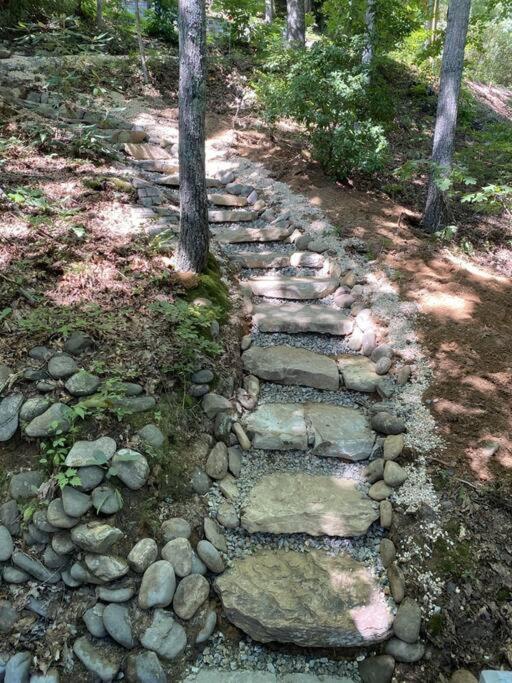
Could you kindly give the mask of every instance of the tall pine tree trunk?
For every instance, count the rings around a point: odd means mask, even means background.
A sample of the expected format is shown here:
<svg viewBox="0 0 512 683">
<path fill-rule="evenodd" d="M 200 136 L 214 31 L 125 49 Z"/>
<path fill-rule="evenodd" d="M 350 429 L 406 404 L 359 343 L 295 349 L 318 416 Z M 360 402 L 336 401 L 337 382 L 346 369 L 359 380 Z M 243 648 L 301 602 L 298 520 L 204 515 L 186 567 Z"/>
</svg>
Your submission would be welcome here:
<svg viewBox="0 0 512 683">
<path fill-rule="evenodd" d="M 421 223 L 426 231 L 433 233 L 439 230 L 445 219 L 446 208 L 444 195 L 437 182 L 450 175 L 457 119 L 458 103 L 463 71 L 465 45 L 469 19 L 471 0 L 451 0 L 448 12 L 447 26 L 442 61 L 436 120 L 433 143 L 432 158 L 433 169 L 429 179 L 426 204 Z"/>
<path fill-rule="evenodd" d="M 375 14 L 375 0 L 367 0 L 365 16 L 365 29 L 366 33 L 365 40 L 365 44 L 362 56 L 362 63 L 366 66 L 370 66 L 373 60 L 374 46 L 374 36 Z"/>
<path fill-rule="evenodd" d="M 179 0 L 179 162 L 180 184 L 180 236 L 175 266 L 181 271 L 202 272 L 207 264 L 209 245 L 209 234 L 205 169 L 205 119 L 206 97 L 206 21 L 204 0 Z"/>
<path fill-rule="evenodd" d="M 96 9 L 96 24 L 97 28 L 101 28 L 103 24 L 103 0 L 97 0 Z"/>
<path fill-rule="evenodd" d="M 265 0 L 265 17 L 264 21 L 268 24 L 272 23 L 274 16 L 274 0 Z"/>
<path fill-rule="evenodd" d="M 144 83 L 148 83 L 149 80 L 148 75 L 144 46 L 142 38 L 141 23 L 140 15 L 139 0 L 135 0 L 135 10 L 136 28 L 139 50 L 140 57 Z"/>
<path fill-rule="evenodd" d="M 305 43 L 305 23 L 304 0 L 287 0 L 287 39 L 290 46 L 297 47 L 304 47 Z"/>
</svg>

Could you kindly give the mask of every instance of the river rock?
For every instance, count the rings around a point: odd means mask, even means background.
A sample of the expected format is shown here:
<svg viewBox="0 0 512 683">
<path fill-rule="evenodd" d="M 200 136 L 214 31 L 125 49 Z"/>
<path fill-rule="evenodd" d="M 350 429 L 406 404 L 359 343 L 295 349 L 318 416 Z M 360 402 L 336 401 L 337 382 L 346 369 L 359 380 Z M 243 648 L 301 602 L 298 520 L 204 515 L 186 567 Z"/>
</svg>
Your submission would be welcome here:
<svg viewBox="0 0 512 683">
<path fill-rule="evenodd" d="M 383 480 L 373 483 L 368 492 L 369 497 L 376 501 L 380 501 L 384 500 L 389 497 L 393 493 L 393 489 L 386 484 Z"/>
<path fill-rule="evenodd" d="M 205 495 L 212 486 L 212 481 L 208 475 L 202 469 L 196 468 L 193 473 L 191 479 L 191 485 L 194 491 L 199 495 Z"/>
<path fill-rule="evenodd" d="M 69 575 L 75 584 L 68 584 L 67 580 L 65 584 L 74 587 L 84 584 L 103 585 L 104 580 L 96 576 L 83 565 L 78 562 L 74 562 L 69 569 Z"/>
<path fill-rule="evenodd" d="M 97 603 L 97 604 L 85 611 L 83 617 L 84 622 L 90 634 L 96 638 L 104 638 L 107 634 L 103 620 L 103 616 L 105 605 L 101 603 Z"/>
<path fill-rule="evenodd" d="M 0 633 L 4 634 L 8 634 L 12 629 L 18 618 L 18 614 L 16 610 L 11 603 L 5 600 L 0 600 Z"/>
<path fill-rule="evenodd" d="M 369 657 L 360 662 L 358 666 L 360 675 L 363 683 L 391 683 L 395 666 L 395 660 L 389 655 L 378 655 L 373 657 Z"/>
<path fill-rule="evenodd" d="M 94 340 L 87 334 L 81 331 L 74 331 L 64 343 L 63 347 L 65 351 L 74 355 L 78 355 L 84 351 L 93 348 L 94 344 Z"/>
<path fill-rule="evenodd" d="M 162 534 L 165 543 L 178 538 L 182 538 L 189 539 L 192 532 L 191 524 L 183 518 L 176 517 L 165 521 L 162 525 Z"/>
<path fill-rule="evenodd" d="M 12 394 L 12 395 L 2 399 L 0 399 L 0 443 L 9 440 L 17 430 L 19 422 L 19 414 L 24 398 L 22 394 Z"/>
<path fill-rule="evenodd" d="M 130 579 L 126 579 L 110 586 L 100 586 L 96 589 L 96 593 L 99 599 L 111 603 L 123 603 L 128 601 L 135 595 L 136 591 L 134 584 Z"/>
<path fill-rule="evenodd" d="M 105 553 L 117 542 L 123 537 L 123 532 L 119 529 L 99 521 L 94 521 L 86 524 L 82 524 L 72 529 L 71 536 L 72 542 L 84 551 L 96 553 Z"/>
<path fill-rule="evenodd" d="M 18 550 L 15 550 L 12 555 L 12 563 L 18 568 L 27 573 L 39 581 L 50 584 L 55 584 L 60 580 L 60 576 L 59 572 L 47 568 L 38 560 L 25 553 Z"/>
<path fill-rule="evenodd" d="M 63 502 L 61 498 L 53 499 L 48 506 L 47 515 L 48 522 L 53 526 L 59 529 L 70 529 L 78 524 L 80 520 L 76 517 L 72 517 L 66 514 L 63 506 Z"/>
<path fill-rule="evenodd" d="M 226 476 L 228 468 L 228 453 L 226 445 L 223 442 L 219 441 L 210 452 L 206 464 L 206 473 L 212 478 L 217 480 L 222 479 Z"/>
<path fill-rule="evenodd" d="M 315 551 L 304 553 L 279 550 L 263 550 L 242 559 L 235 559 L 232 567 L 215 581 L 215 588 L 221 598 L 226 616 L 237 626 L 259 642 L 276 641 L 310 647 L 355 647 L 361 645 L 367 647 L 386 638 L 389 634 L 393 618 L 384 596 L 372 575 L 363 565 L 347 555 L 329 556 L 325 552 Z"/>
<path fill-rule="evenodd" d="M 2 574 L 3 579 L 6 583 L 15 584 L 21 584 L 25 583 L 31 579 L 30 575 L 26 572 L 18 568 L 9 566 L 4 566 Z"/>
<path fill-rule="evenodd" d="M 125 448 L 120 450 L 112 457 L 112 466 L 115 470 L 115 474 L 126 486 L 132 490 L 138 490 L 145 484 L 149 475 L 149 465 L 145 457 L 136 451 Z"/>
<path fill-rule="evenodd" d="M 26 650 L 15 654 L 8 660 L 5 670 L 5 683 L 28 683 L 32 661 L 32 654 Z"/>
<path fill-rule="evenodd" d="M 16 536 L 19 535 L 21 527 L 20 522 L 20 513 L 19 513 L 16 501 L 11 499 L 0 505 L 0 523 L 7 528 L 12 536 Z"/>
<path fill-rule="evenodd" d="M 201 561 L 206 565 L 208 569 L 214 573 L 220 573 L 224 571 L 225 567 L 224 561 L 219 552 L 212 543 L 207 540 L 202 540 L 197 544 L 196 551 Z"/>
<path fill-rule="evenodd" d="M 48 370 L 51 376 L 56 379 L 64 379 L 69 377 L 78 371 L 78 367 L 75 360 L 70 356 L 64 353 L 57 353 L 48 361 Z"/>
<path fill-rule="evenodd" d="M 380 501 L 380 524 L 385 530 L 391 527 L 393 516 L 393 510 L 391 502 L 387 500 Z"/>
<path fill-rule="evenodd" d="M 154 651 L 161 657 L 168 660 L 172 660 L 184 651 L 187 642 L 185 630 L 179 623 L 174 620 L 170 613 L 160 609 L 156 609 L 153 614 L 153 618 L 151 624 L 142 635 L 141 639 L 141 643 L 144 648 Z"/>
<path fill-rule="evenodd" d="M 396 435 L 405 431 L 405 425 L 401 419 L 387 412 L 380 412 L 372 416 L 371 421 L 372 427 L 377 431 L 387 435 Z"/>
<path fill-rule="evenodd" d="M 220 504 L 217 511 L 217 520 L 223 527 L 231 529 L 237 528 L 239 526 L 240 522 L 239 516 L 234 506 L 227 502 Z"/>
<path fill-rule="evenodd" d="M 200 644 L 206 642 L 210 638 L 214 631 L 217 623 L 217 614 L 214 609 L 210 609 L 207 613 L 203 623 L 203 627 L 201 629 L 198 633 L 195 640 L 195 644 Z"/>
<path fill-rule="evenodd" d="M 407 643 L 396 638 L 393 638 L 387 642 L 385 646 L 385 652 L 393 657 L 399 662 L 412 663 L 419 661 L 425 655 L 425 646 L 419 642 L 413 644 Z"/>
<path fill-rule="evenodd" d="M 138 598 L 139 606 L 143 609 L 148 609 L 152 607 L 167 607 L 172 601 L 176 586 L 176 582 L 174 570 L 172 564 L 165 560 L 161 560 L 154 563 L 148 567 L 143 576 Z"/>
<path fill-rule="evenodd" d="M 374 363 L 368 357 L 346 354 L 338 356 L 338 363 L 345 387 L 348 389 L 368 393 L 372 393 L 376 391 L 379 376 L 376 371 Z"/>
<path fill-rule="evenodd" d="M 233 446 L 228 449 L 228 470 L 232 473 L 234 477 L 238 478 L 241 472 L 242 456 L 242 452 L 239 446 Z"/>
<path fill-rule="evenodd" d="M 393 625 L 393 630 L 396 637 L 408 643 L 415 643 L 419 637 L 421 622 L 421 610 L 417 602 L 410 598 L 405 598 L 401 603 L 398 609 Z"/>
<path fill-rule="evenodd" d="M 465 669 L 460 669 L 452 674 L 450 679 L 450 683 L 478 683 L 476 677 L 469 671 Z M 482 683 L 486 683 L 484 680 Z"/>
<path fill-rule="evenodd" d="M 144 651 L 135 656 L 129 656 L 128 661 L 127 670 L 129 683 L 167 683 L 168 679 L 166 674 L 160 663 L 157 655 L 151 651 Z"/>
<path fill-rule="evenodd" d="M 387 460 L 384 469 L 384 482 L 389 486 L 395 488 L 400 486 L 407 480 L 408 474 L 399 464 L 391 460 Z"/>
<path fill-rule="evenodd" d="M 105 628 L 108 633 L 114 640 L 125 648 L 130 649 L 134 647 L 135 641 L 133 636 L 130 616 L 128 608 L 122 605 L 113 603 L 106 606 L 103 613 L 103 620 Z"/>
<path fill-rule="evenodd" d="M 65 486 L 62 490 L 62 503 L 64 511 L 66 514 L 72 517 L 80 517 L 85 514 L 92 507 L 92 501 L 90 496 L 81 492 L 75 488 L 70 486 Z"/>
<path fill-rule="evenodd" d="M 387 573 L 391 595 L 396 603 L 401 603 L 404 598 L 405 592 L 405 582 L 403 574 L 400 568 L 393 562 L 387 567 Z"/>
<path fill-rule="evenodd" d="M 86 554 L 84 558 L 85 564 L 88 570 L 103 581 L 108 582 L 116 580 L 127 574 L 129 570 L 128 564 L 125 559 L 119 556 L 105 555 Z"/>
<path fill-rule="evenodd" d="M 144 395 L 146 396 L 133 396 L 121 397 L 114 399 L 113 403 L 115 407 L 121 408 L 128 414 L 134 414 L 148 411 L 153 409 L 156 405 L 156 401 L 154 397 Z"/>
<path fill-rule="evenodd" d="M 191 619 L 192 617 L 208 597 L 210 588 L 209 583 L 205 577 L 198 574 L 192 574 L 186 577 L 178 584 L 173 601 L 173 608 L 178 617 L 185 620 Z"/>
<path fill-rule="evenodd" d="M 75 545 L 71 539 L 70 533 L 66 531 L 59 531 L 52 535 L 51 541 L 51 545 L 53 549 L 57 554 L 64 555 L 70 554 L 75 549 Z"/>
<path fill-rule="evenodd" d="M 383 538 L 380 542 L 379 551 L 382 563 L 386 569 L 394 560 L 396 556 L 396 549 L 394 544 L 391 540 L 387 538 Z"/>
<path fill-rule="evenodd" d="M 84 370 L 82 370 L 72 375 L 65 383 L 65 387 L 71 395 L 77 397 L 88 396 L 94 394 L 99 387 L 101 382 L 100 378 Z"/>
<path fill-rule="evenodd" d="M 79 490 L 86 492 L 92 491 L 94 489 L 103 481 L 105 474 L 105 470 L 98 466 L 92 465 L 91 466 L 81 467 L 77 468 L 77 475 L 80 480 Z"/>
<path fill-rule="evenodd" d="M 369 483 L 372 484 L 382 479 L 384 475 L 384 460 L 381 458 L 377 458 L 369 463 L 369 464 L 365 469 L 365 476 Z"/>
<path fill-rule="evenodd" d="M 173 567 L 175 574 L 179 577 L 185 577 L 191 572 L 192 566 L 192 548 L 189 542 L 186 538 L 175 538 L 167 543 L 161 550 L 161 554 L 163 559 L 168 561 Z"/>
<path fill-rule="evenodd" d="M 26 434 L 30 437 L 45 437 L 53 435 L 57 433 L 64 433 L 68 432 L 72 424 L 73 414 L 72 409 L 60 402 L 52 405 L 43 413 L 39 415 L 29 422 L 25 429 Z"/>
<path fill-rule="evenodd" d="M 121 510 L 123 506 L 123 500 L 121 494 L 115 489 L 108 485 L 104 485 L 94 489 L 91 495 L 92 503 L 97 514 L 111 515 L 115 514 Z"/>
<path fill-rule="evenodd" d="M 379 516 L 378 506 L 369 499 L 367 495 L 358 490 L 353 480 L 317 475 L 298 473 L 277 473 L 263 476 L 254 487 L 241 517 L 241 525 L 251 533 L 274 533 L 278 534 L 305 533 L 313 536 L 326 535 L 344 537 L 356 537 L 365 534 L 370 526 Z"/>
<path fill-rule="evenodd" d="M 138 436 L 145 442 L 154 448 L 158 449 L 163 446 L 165 441 L 165 437 L 162 431 L 154 424 L 147 424 L 137 432 Z"/>
<path fill-rule="evenodd" d="M 388 435 L 384 440 L 384 460 L 388 460 L 392 461 L 397 459 L 403 451 L 404 445 L 404 437 L 402 433 L 397 435 Z"/>
<path fill-rule="evenodd" d="M 103 647 L 93 645 L 84 635 L 75 641 L 73 645 L 73 651 L 80 660 L 87 670 L 96 676 L 102 681 L 109 682 L 113 680 L 119 671 L 121 659 L 117 653 Z"/>
<path fill-rule="evenodd" d="M 144 573 L 149 566 L 155 562 L 158 556 L 158 547 L 154 539 L 150 538 L 144 538 L 137 542 L 128 555 L 127 560 L 132 570 L 138 573 Z"/>
<path fill-rule="evenodd" d="M 11 534 L 8 529 L 4 526 L 0 525 L 0 562 L 5 562 L 9 560 L 13 552 L 14 548 L 14 544 L 12 539 Z"/>
<path fill-rule="evenodd" d="M 202 400 L 202 407 L 208 418 L 212 419 L 221 412 L 231 411 L 232 405 L 230 401 L 222 396 L 214 393 L 207 393 Z"/>
<path fill-rule="evenodd" d="M 93 441 L 86 441 L 84 440 L 75 442 L 68 454 L 65 461 L 65 466 L 73 468 L 103 465 L 107 463 L 112 457 L 116 450 L 116 443 L 111 437 L 101 437 Z"/>
<path fill-rule="evenodd" d="M 43 553 L 42 557 L 44 565 L 50 569 L 61 570 L 67 566 L 69 562 L 69 557 L 65 555 L 61 555 L 55 552 L 51 546 L 52 545 L 47 545 Z"/>
<path fill-rule="evenodd" d="M 31 421 L 31 420 L 45 412 L 51 406 L 51 401 L 44 397 L 34 397 L 29 399 L 23 403 L 19 415 L 20 419 L 25 422 Z"/>
</svg>

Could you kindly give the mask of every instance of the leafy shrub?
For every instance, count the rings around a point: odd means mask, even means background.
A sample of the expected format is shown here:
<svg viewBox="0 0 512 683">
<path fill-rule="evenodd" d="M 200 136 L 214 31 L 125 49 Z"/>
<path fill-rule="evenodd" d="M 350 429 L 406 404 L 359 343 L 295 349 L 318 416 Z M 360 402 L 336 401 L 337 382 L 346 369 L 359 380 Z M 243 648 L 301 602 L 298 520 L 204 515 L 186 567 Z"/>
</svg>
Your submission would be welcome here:
<svg viewBox="0 0 512 683">
<path fill-rule="evenodd" d="M 264 0 L 214 0 L 212 4 L 212 9 L 222 15 L 229 23 L 229 36 L 234 42 L 247 41 L 251 38 L 251 27 L 254 22 L 254 18 L 259 15 L 262 16 L 264 11 Z"/>
<path fill-rule="evenodd" d="M 157 0 L 151 8 L 144 15 L 143 27 L 146 34 L 160 39 L 169 44 L 174 45 L 178 45 L 178 30 L 177 26 L 178 18 L 178 5 L 177 0 Z"/>
<path fill-rule="evenodd" d="M 345 40 L 343 45 L 335 44 L 328 40 L 320 40 L 308 50 L 291 51 L 283 49 L 267 62 L 267 70 L 259 73 L 255 88 L 269 121 L 273 122 L 281 117 L 290 117 L 304 125 L 309 134 L 316 156 L 329 173 L 340 179 L 345 179 L 353 171 L 374 172 L 383 166 L 388 145 L 382 128 L 368 116 L 369 75 L 360 64 L 358 42 Z"/>
<path fill-rule="evenodd" d="M 0 12 L 0 25 L 3 29 L 14 27 L 18 22 L 26 20 L 33 21 L 43 21 L 57 15 L 68 16 L 74 14 L 79 8 L 79 0 L 7 0 L 7 2 L 2 2 Z"/>
</svg>

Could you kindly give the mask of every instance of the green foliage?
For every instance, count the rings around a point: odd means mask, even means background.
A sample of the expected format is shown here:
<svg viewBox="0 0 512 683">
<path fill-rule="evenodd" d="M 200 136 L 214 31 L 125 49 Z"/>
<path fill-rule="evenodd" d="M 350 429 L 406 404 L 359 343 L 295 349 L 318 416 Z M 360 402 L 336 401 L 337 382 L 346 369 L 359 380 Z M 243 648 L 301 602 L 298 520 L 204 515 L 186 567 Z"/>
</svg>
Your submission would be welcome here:
<svg viewBox="0 0 512 683">
<path fill-rule="evenodd" d="M 230 39 L 234 41 L 247 41 L 252 38 L 252 31 L 255 25 L 254 19 L 264 14 L 264 0 L 214 0 L 212 4 L 212 9 L 222 15 L 228 22 Z"/>
<path fill-rule="evenodd" d="M 343 45 L 335 44 L 328 40 L 319 40 L 307 51 L 280 50 L 267 65 L 267 70 L 259 73 L 255 88 L 258 96 L 265 108 L 265 114 L 270 123 L 283 116 L 295 119 L 305 127 L 309 134 L 316 155 L 328 172 L 341 180 L 355 171 L 370 173 L 381 168 L 386 156 L 387 144 L 382 127 L 368 116 L 369 75 L 360 65 L 358 41 L 346 41 Z"/>
<path fill-rule="evenodd" d="M 50 204 L 42 191 L 35 189 L 22 186 L 18 186 L 14 190 L 7 192 L 7 197 L 13 202 L 21 206 L 31 208 L 39 209 L 47 212 L 50 208 Z"/>
<path fill-rule="evenodd" d="M 2 4 L 2 9 L 0 9 L 0 24 L 3 28 L 15 26 L 19 22 L 24 20 L 39 21 L 44 21 L 55 16 L 62 16 L 66 17 L 75 13 L 79 6 L 79 0 L 8 0 Z"/>
<path fill-rule="evenodd" d="M 147 35 L 158 38 L 169 44 L 174 45 L 178 45 L 178 30 L 177 26 L 178 18 L 178 4 L 177 0 L 156 0 L 151 8 L 145 13 L 143 23 L 143 29 Z"/>
<path fill-rule="evenodd" d="M 58 307 L 52 307 L 47 304 L 34 307 L 24 315 L 15 320 L 20 330 L 35 336 L 46 336 L 57 333 L 65 337 L 69 336 L 71 332 L 86 329 L 91 330 L 93 334 L 112 333 L 116 328 L 116 320 L 104 311 L 96 304 L 90 304 L 82 306 Z"/>
</svg>

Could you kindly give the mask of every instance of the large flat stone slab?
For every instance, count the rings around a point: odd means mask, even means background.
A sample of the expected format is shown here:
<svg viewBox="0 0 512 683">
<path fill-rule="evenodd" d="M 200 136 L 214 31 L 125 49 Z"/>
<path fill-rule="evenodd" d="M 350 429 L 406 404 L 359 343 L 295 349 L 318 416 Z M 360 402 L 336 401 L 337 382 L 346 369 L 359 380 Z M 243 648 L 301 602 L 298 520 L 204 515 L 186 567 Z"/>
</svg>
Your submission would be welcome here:
<svg viewBox="0 0 512 683">
<path fill-rule="evenodd" d="M 154 160 L 169 159 L 173 157 L 168 151 L 158 145 L 147 143 L 125 143 L 124 148 L 125 152 L 137 160 Z"/>
<path fill-rule="evenodd" d="M 338 365 L 343 379 L 344 385 L 349 389 L 362 392 L 371 393 L 376 391 L 378 382 L 382 379 L 375 371 L 375 363 L 365 356 L 343 354 L 337 358 Z"/>
<path fill-rule="evenodd" d="M 226 616 L 238 627 L 257 641 L 291 643 L 305 647 L 345 647 L 368 646 L 386 639 L 390 633 L 393 617 L 380 587 L 365 566 L 346 555 L 331 557 L 320 551 L 306 553 L 268 550 L 235 561 L 232 567 L 215 581 L 215 588 L 222 601 Z"/>
<path fill-rule="evenodd" d="M 311 673 L 276 674 L 265 671 L 243 670 L 228 671 L 219 669 L 203 668 L 197 675 L 193 674 L 184 679 L 183 683 L 354 683 L 353 679 L 335 676 L 310 674 Z"/>
<path fill-rule="evenodd" d="M 243 423 L 246 430 L 252 437 L 253 448 L 265 450 L 306 450 L 308 446 L 308 436 L 303 406 L 299 404 L 267 404 L 258 407 L 255 411 L 245 415 Z"/>
<path fill-rule="evenodd" d="M 281 345 L 282 346 L 264 347 L 252 346 L 242 354 L 243 367 L 248 372 L 262 379 L 286 385 L 297 385 L 329 390 L 337 390 L 339 386 L 339 372 L 336 362 L 328 357 L 303 348 Z"/>
<path fill-rule="evenodd" d="M 379 518 L 379 506 L 366 495 L 357 489 L 354 481 L 341 478 L 300 473 L 276 473 L 263 477 L 252 490 L 241 518 L 241 525 L 251 533 L 263 532 L 277 534 L 306 533 L 313 536 L 325 535 L 344 537 L 356 537 L 365 534 L 372 523 Z"/>
<path fill-rule="evenodd" d="M 247 206 L 248 202 L 246 197 L 229 194 L 213 193 L 208 195 L 208 200 L 213 204 L 217 206 L 232 207 L 237 207 L 239 208 Z"/>
<path fill-rule="evenodd" d="M 360 461 L 368 458 L 372 452 L 376 436 L 364 415 L 356 409 L 322 403 L 309 402 L 304 404 L 267 404 L 260 406 L 253 412 L 246 415 L 243 420 L 244 427 L 251 437 L 254 448 L 265 450 L 310 450 L 320 456 L 341 458 L 352 461 Z"/>
<path fill-rule="evenodd" d="M 310 332 L 343 336 L 351 333 L 354 325 L 353 318 L 345 315 L 339 310 L 316 304 L 291 303 L 276 305 L 262 303 L 255 306 L 253 314 L 253 319 L 261 332 L 274 332 L 297 333 Z"/>
<path fill-rule="evenodd" d="M 180 184 L 180 179 L 178 170 L 174 171 L 176 172 L 171 172 L 156 181 L 158 185 L 164 185 L 170 187 L 178 187 Z M 206 187 L 216 188 L 221 186 L 220 182 L 217 178 L 205 177 Z"/>
<path fill-rule="evenodd" d="M 234 262 L 240 264 L 242 267 L 260 269 L 258 268 L 285 268 L 290 266 L 290 256 L 287 254 L 279 254 L 272 251 L 258 252 L 244 251 L 246 252 L 241 252 L 230 254 L 230 259 Z"/>
<path fill-rule="evenodd" d="M 210 223 L 246 222 L 256 220 L 259 214 L 255 211 L 243 209 L 238 210 L 208 210 L 208 219 Z"/>
<path fill-rule="evenodd" d="M 320 299 L 331 294 L 337 289 L 339 282 L 336 278 L 324 277 L 279 276 L 268 275 L 270 276 L 252 278 L 245 283 L 251 290 L 254 295 L 270 298 L 276 298 L 298 300 L 305 300 Z"/>
<path fill-rule="evenodd" d="M 282 241 L 289 237 L 293 231 L 293 227 L 289 226 L 276 227 L 254 228 L 241 228 L 220 230 L 214 233 L 215 239 L 220 243 L 228 244 L 249 243 L 256 243 L 277 242 Z"/>
</svg>

